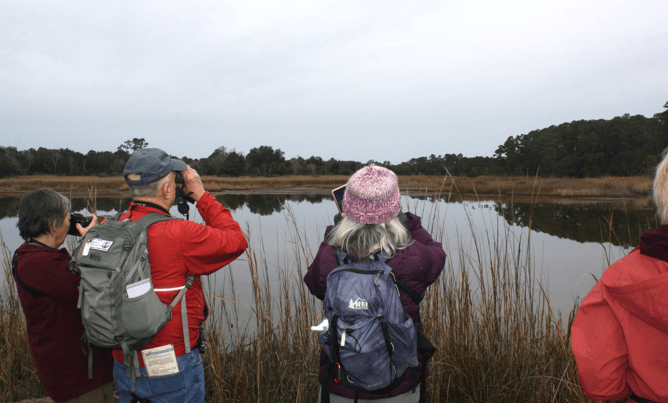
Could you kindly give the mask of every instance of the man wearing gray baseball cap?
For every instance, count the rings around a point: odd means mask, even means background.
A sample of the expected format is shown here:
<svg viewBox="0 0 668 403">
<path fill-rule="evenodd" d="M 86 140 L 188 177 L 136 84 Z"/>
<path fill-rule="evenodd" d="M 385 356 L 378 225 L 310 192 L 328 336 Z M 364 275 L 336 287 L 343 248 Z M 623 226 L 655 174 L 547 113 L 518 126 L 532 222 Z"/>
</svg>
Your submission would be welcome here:
<svg viewBox="0 0 668 403">
<path fill-rule="evenodd" d="M 129 185 L 147 185 L 158 181 L 163 178 L 172 171 L 187 171 L 187 164 L 181 160 L 173 159 L 165 152 L 157 148 L 146 148 L 137 150 L 132 154 L 124 169 L 124 174 L 126 181 Z M 128 178 L 129 174 L 134 180 Z"/>
<path fill-rule="evenodd" d="M 195 202 L 204 224 L 183 220 L 174 220 L 157 222 L 148 228 L 148 245 L 153 285 L 161 301 L 169 305 L 184 285 L 189 275 L 196 275 L 195 280 L 185 294 L 187 309 L 189 342 L 186 346 L 179 303 L 172 311 L 172 319 L 138 354 L 141 377 L 136 379 L 136 391 L 131 392 L 131 379 L 127 375 L 127 368 L 123 362 L 123 350 L 113 350 L 114 362 L 114 376 L 121 403 L 150 400 L 154 398 L 161 401 L 204 402 L 205 391 L 204 372 L 199 349 L 201 338 L 200 330 L 208 312 L 200 277 L 215 272 L 241 255 L 248 245 L 238 223 L 233 219 L 229 210 L 222 206 L 209 192 L 205 191 L 200 177 L 195 170 L 180 160 L 171 158 L 165 151 L 155 148 L 135 150 L 126 164 L 124 173 L 133 201 L 126 212 L 120 215 L 119 220 L 129 219 L 135 221 L 150 213 L 170 214 L 169 210 L 176 200 L 176 172 L 181 172 L 184 184 L 182 191 Z M 178 370 L 166 375 L 154 377 L 148 375 L 141 351 L 157 349 L 172 345 Z"/>
</svg>

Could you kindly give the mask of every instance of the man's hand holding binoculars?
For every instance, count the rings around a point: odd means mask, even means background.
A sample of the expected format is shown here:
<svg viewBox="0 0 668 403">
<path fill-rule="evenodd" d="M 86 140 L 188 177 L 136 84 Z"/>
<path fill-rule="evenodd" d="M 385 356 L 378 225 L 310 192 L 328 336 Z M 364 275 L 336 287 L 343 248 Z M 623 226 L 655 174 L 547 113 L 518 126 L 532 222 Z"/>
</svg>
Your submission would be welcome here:
<svg viewBox="0 0 668 403">
<path fill-rule="evenodd" d="M 180 172 L 183 178 L 184 185 L 183 190 L 184 194 L 196 202 L 200 199 L 205 192 L 200 176 L 196 171 L 188 165 L 186 170 Z"/>
</svg>

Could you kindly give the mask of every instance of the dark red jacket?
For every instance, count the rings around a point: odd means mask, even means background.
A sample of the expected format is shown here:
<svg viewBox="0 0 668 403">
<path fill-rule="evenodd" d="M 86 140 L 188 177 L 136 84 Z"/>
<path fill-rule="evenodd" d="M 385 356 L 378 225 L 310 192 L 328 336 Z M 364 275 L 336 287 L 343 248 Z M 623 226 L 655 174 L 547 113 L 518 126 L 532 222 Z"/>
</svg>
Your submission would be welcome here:
<svg viewBox="0 0 668 403">
<path fill-rule="evenodd" d="M 28 286 L 46 295 L 36 298 L 17 284 L 19 298 L 26 318 L 28 339 L 37 371 L 47 393 L 54 400 L 63 401 L 77 397 L 113 380 L 112 370 L 113 362 L 110 350 L 93 347 L 93 379 L 88 380 L 88 358 L 84 356 L 81 341 L 84 330 L 80 311 L 77 307 L 79 278 L 66 269 L 71 255 L 63 248 L 58 250 L 44 246 L 25 244 L 18 249 L 17 273 L 20 279 Z"/>
<path fill-rule="evenodd" d="M 387 262 L 395 276 L 411 285 L 422 297 L 425 293 L 427 288 L 437 279 L 444 267 L 446 255 L 440 243 L 434 241 L 428 232 L 422 227 L 420 217 L 407 212 L 406 226 L 411 233 L 413 242 L 405 249 L 398 251 L 394 257 Z M 336 257 L 335 248 L 323 241 L 313 262 L 309 267 L 304 280 L 310 292 L 319 299 L 323 301 L 326 291 L 326 280 L 329 273 L 339 265 Z M 418 326 L 422 327 L 419 308 L 403 290 L 401 290 L 401 300 L 408 314 Z M 337 395 L 351 398 L 355 397 L 356 388 L 350 388 L 330 382 L 330 392 Z M 392 392 L 391 397 L 407 392 L 412 388 L 413 370 L 409 369 L 406 375 L 405 381 Z M 390 395 L 377 395 L 360 392 L 359 399 L 376 399 L 390 397 Z M 324 371 L 325 353 L 321 350 L 321 358 L 320 379 L 322 383 Z M 418 367 L 416 376 L 418 380 L 422 369 Z M 332 227 L 326 228 L 325 239 Z"/>
<path fill-rule="evenodd" d="M 579 308 L 572 325 L 571 334 L 572 349 L 577 365 L 579 381 L 586 396 L 597 401 L 621 400 L 633 392 L 639 397 L 657 402 L 668 402 L 668 383 L 665 378 L 668 371 L 668 226 L 664 225 L 655 231 L 649 230 L 642 234 L 640 246 L 606 269 L 601 278 L 588 294 Z"/>
<path fill-rule="evenodd" d="M 239 225 L 232 217 L 230 211 L 221 205 L 210 193 L 206 192 L 196 204 L 198 210 L 206 225 L 184 220 L 174 220 L 159 222 L 150 226 L 148 230 L 148 246 L 152 280 L 155 289 L 175 288 L 183 286 L 188 275 L 197 275 L 186 295 L 189 333 L 192 348 L 197 342 L 200 328 L 205 319 L 206 304 L 199 275 L 208 275 L 227 265 L 242 254 L 249 245 Z M 143 350 L 173 343 L 177 358 L 185 353 L 180 302 L 172 311 L 172 318 L 166 325 Z M 130 218 L 133 222 L 152 212 L 165 214 L 159 209 L 132 203 L 127 212 L 121 215 L 120 219 Z M 163 303 L 170 304 L 179 291 L 178 290 L 157 293 Z M 118 349 L 112 353 L 116 360 L 123 363 L 123 351 Z M 138 353 L 140 365 L 143 365 L 142 354 Z"/>
</svg>

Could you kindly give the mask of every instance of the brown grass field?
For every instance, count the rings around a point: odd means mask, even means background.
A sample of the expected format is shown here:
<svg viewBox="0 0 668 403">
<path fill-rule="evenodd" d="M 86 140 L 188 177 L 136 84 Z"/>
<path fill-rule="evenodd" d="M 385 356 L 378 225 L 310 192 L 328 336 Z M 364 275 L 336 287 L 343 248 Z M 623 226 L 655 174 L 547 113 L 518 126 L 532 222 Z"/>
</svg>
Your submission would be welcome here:
<svg viewBox="0 0 668 403">
<path fill-rule="evenodd" d="M 572 178 L 512 177 L 499 176 L 459 177 L 401 176 L 398 181 L 403 194 L 430 194 L 453 195 L 452 197 L 482 197 L 499 196 L 511 198 L 526 197 L 581 198 L 639 198 L 650 195 L 652 180 L 649 176 L 624 177 L 611 177 L 576 179 Z M 247 177 L 230 178 L 211 176 L 202 177 L 206 189 L 213 193 L 242 193 L 249 192 L 286 191 L 327 193 L 332 189 L 346 183 L 348 176 L 325 175 L 319 176 Z M 0 179 L 0 191 L 7 195 L 20 194 L 44 187 L 50 187 L 67 194 L 93 196 L 110 196 L 127 193 L 127 186 L 122 177 L 46 176 L 23 176 Z"/>
</svg>

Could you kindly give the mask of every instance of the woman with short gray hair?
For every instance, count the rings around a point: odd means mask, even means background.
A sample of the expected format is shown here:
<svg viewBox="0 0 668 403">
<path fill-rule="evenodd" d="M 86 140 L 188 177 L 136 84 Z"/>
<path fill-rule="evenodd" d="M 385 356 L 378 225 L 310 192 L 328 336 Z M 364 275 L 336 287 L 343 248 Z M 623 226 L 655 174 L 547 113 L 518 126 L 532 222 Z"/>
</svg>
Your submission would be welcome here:
<svg viewBox="0 0 668 403">
<path fill-rule="evenodd" d="M 26 195 L 21 201 L 19 209 L 19 220 L 17 225 L 19 229 L 21 237 L 26 241 L 51 233 L 52 228 L 52 224 L 57 228 L 61 227 L 70 212 L 71 206 L 69 199 L 57 192 L 49 188 L 43 188 Z"/>
<path fill-rule="evenodd" d="M 52 189 L 44 188 L 25 195 L 20 202 L 18 226 L 21 236 L 26 242 L 16 250 L 12 263 L 13 275 L 17 285 L 18 294 L 26 319 L 28 340 L 38 374 L 47 394 L 54 400 L 60 402 L 99 402 L 110 403 L 114 401 L 111 351 L 93 347 L 85 353 L 94 355 L 91 380 L 89 377 L 88 358 L 84 355 L 81 339 L 84 333 L 80 311 L 77 307 L 79 278 L 66 269 L 70 259 L 68 251 L 61 247 L 70 229 L 70 200 Z M 82 236 L 98 221 L 94 215 L 91 222 L 85 229 L 76 223 L 77 229 Z"/>
</svg>

